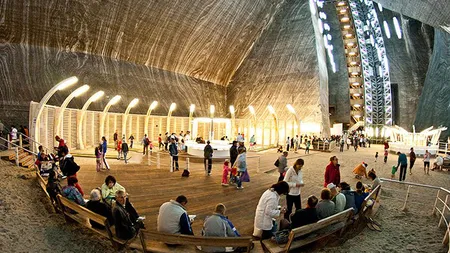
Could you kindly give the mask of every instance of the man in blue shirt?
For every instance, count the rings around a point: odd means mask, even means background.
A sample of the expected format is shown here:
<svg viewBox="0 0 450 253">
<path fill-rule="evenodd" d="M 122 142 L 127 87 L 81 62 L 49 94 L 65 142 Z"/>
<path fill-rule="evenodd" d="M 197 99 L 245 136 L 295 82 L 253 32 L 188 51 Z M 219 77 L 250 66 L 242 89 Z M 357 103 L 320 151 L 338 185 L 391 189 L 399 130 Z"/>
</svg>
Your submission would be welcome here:
<svg viewBox="0 0 450 253">
<path fill-rule="evenodd" d="M 398 162 L 397 169 L 400 165 L 400 170 L 399 181 L 405 181 L 407 169 L 407 158 L 406 154 L 399 152 L 397 152 L 398 158 Z"/>
<path fill-rule="evenodd" d="M 170 139 L 171 143 L 169 146 L 169 151 L 170 155 L 172 158 L 171 167 L 171 171 L 179 171 L 178 156 L 178 148 L 174 138 L 172 138 Z"/>
</svg>

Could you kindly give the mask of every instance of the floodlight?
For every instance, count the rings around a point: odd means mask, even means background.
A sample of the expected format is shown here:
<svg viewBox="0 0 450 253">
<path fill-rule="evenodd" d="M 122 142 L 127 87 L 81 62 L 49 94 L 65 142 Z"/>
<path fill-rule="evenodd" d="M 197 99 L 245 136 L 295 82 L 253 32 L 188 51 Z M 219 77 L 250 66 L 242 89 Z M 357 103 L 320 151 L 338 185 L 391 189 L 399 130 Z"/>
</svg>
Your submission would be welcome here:
<svg viewBox="0 0 450 253">
<path fill-rule="evenodd" d="M 158 104 L 158 102 L 157 101 L 153 101 L 150 106 L 150 108 L 149 106 L 150 110 L 154 110 Z"/>
<path fill-rule="evenodd" d="M 191 104 L 190 107 L 190 113 L 193 113 L 195 110 L 195 104 Z"/>
<path fill-rule="evenodd" d="M 172 103 L 170 106 L 169 111 L 171 112 L 175 110 L 176 108 L 176 103 Z"/>
<path fill-rule="evenodd" d="M 68 78 L 59 83 L 57 87 L 57 90 L 63 90 L 68 87 L 78 82 L 78 78 L 75 76 Z"/>
<path fill-rule="evenodd" d="M 90 87 L 88 87 L 90 86 L 86 84 L 76 89 L 73 93 L 73 97 L 77 97 L 88 91 Z"/>
<path fill-rule="evenodd" d="M 287 104 L 286 106 L 289 111 L 293 114 L 296 114 L 295 110 L 291 104 Z"/>
<path fill-rule="evenodd" d="M 251 114 L 255 115 L 255 111 L 254 107 L 250 105 L 249 107 L 248 105 L 248 108 Z"/>
<path fill-rule="evenodd" d="M 274 106 L 268 105 L 267 108 L 271 114 L 275 114 L 275 109 L 272 107 Z"/>
</svg>

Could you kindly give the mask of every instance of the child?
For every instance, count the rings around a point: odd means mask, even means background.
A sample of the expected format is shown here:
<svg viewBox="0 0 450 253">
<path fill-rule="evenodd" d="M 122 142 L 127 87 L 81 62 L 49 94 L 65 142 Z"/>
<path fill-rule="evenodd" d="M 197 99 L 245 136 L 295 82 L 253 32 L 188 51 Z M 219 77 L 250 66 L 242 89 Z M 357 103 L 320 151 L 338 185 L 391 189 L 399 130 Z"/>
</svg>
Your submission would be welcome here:
<svg viewBox="0 0 450 253">
<path fill-rule="evenodd" d="M 231 169 L 230 180 L 229 184 L 233 184 L 237 183 L 237 167 L 232 167 Z"/>
<path fill-rule="evenodd" d="M 223 166 L 223 171 L 222 182 L 222 186 L 228 186 L 228 173 L 231 172 L 231 168 L 229 167 L 229 163 L 228 159 L 226 159 Z"/>
<path fill-rule="evenodd" d="M 277 153 L 283 153 L 283 146 L 280 145 L 277 151 Z"/>
<path fill-rule="evenodd" d="M 102 153 L 99 149 L 99 147 L 95 147 L 96 164 L 96 168 L 97 172 L 100 172 L 102 165 Z"/>
<path fill-rule="evenodd" d="M 366 178 L 368 178 L 367 171 L 366 172 L 367 164 L 363 162 L 362 163 L 358 165 L 354 168 L 353 172 L 355 176 L 355 178 L 360 179 L 364 176 Z"/>
<path fill-rule="evenodd" d="M 375 162 L 377 162 L 378 156 L 378 152 L 376 152 L 375 158 Z"/>
<path fill-rule="evenodd" d="M 398 167 L 396 166 L 392 166 L 391 175 L 391 179 L 395 179 L 395 174 L 397 171 Z"/>
<path fill-rule="evenodd" d="M 122 140 L 118 139 L 120 140 L 117 140 L 117 151 L 118 153 L 117 160 L 120 160 L 122 155 Z"/>
<path fill-rule="evenodd" d="M 388 155 L 388 151 L 389 150 L 385 149 L 384 154 L 384 163 L 387 163 Z"/>
<path fill-rule="evenodd" d="M 152 141 L 149 140 L 149 144 L 150 154 L 152 153 L 153 146 Z"/>
</svg>

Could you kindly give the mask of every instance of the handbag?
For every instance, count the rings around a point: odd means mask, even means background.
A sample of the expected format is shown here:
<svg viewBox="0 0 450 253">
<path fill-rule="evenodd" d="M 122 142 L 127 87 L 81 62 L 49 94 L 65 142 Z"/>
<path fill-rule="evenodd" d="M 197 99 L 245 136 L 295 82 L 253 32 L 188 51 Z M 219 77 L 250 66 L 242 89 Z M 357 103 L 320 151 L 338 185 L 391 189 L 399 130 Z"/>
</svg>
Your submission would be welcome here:
<svg viewBox="0 0 450 253">
<path fill-rule="evenodd" d="M 287 243 L 289 239 L 289 235 L 290 231 L 287 229 L 283 229 L 285 230 L 282 230 L 275 232 L 275 240 L 277 244 L 285 244 Z"/>
<path fill-rule="evenodd" d="M 247 170 L 245 171 L 244 171 L 240 177 L 241 182 L 250 182 L 250 178 Z"/>
</svg>

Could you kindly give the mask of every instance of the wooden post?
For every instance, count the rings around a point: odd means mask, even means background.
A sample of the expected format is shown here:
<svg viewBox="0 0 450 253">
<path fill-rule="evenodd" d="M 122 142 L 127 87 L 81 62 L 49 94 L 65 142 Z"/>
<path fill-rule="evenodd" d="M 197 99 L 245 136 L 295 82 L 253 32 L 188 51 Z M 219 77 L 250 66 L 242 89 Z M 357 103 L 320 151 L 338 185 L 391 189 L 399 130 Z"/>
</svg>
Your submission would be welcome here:
<svg viewBox="0 0 450 253">
<path fill-rule="evenodd" d="M 15 158 L 16 166 L 19 166 L 19 151 L 18 147 L 15 147 Z"/>
<path fill-rule="evenodd" d="M 449 246 L 450 247 L 449 243 L 450 225 L 447 227 L 447 229 L 442 243 L 445 245 Z"/>
<path fill-rule="evenodd" d="M 440 190 L 441 189 L 438 189 L 437 194 L 435 201 L 435 203 L 433 207 L 432 214 L 433 215 L 437 214 L 436 213 L 437 203 L 439 198 Z"/>
<path fill-rule="evenodd" d="M 23 147 L 23 139 L 21 134 L 19 134 L 19 146 L 22 147 Z"/>
<path fill-rule="evenodd" d="M 447 194 L 445 200 L 444 204 L 442 209 L 441 216 L 438 226 L 439 227 L 441 227 L 443 220 L 445 216 L 445 211 L 447 207 L 446 206 L 448 202 L 448 198 L 449 194 Z"/>
<path fill-rule="evenodd" d="M 411 186 L 412 185 L 408 185 L 408 187 L 405 199 L 404 204 L 402 208 L 402 211 L 407 211 L 407 203 L 408 199 Z"/>
</svg>

